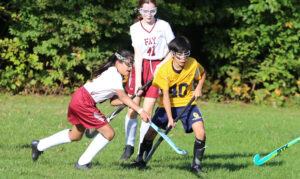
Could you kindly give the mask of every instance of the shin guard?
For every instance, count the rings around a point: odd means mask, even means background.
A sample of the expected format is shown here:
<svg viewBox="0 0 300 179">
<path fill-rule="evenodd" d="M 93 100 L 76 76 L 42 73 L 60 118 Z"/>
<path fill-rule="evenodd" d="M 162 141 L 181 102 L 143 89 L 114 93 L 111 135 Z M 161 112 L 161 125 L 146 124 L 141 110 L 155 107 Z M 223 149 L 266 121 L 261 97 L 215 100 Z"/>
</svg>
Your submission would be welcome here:
<svg viewBox="0 0 300 179">
<path fill-rule="evenodd" d="M 148 154 L 151 149 L 153 144 L 153 140 L 148 140 L 144 138 L 144 139 L 140 146 L 139 158 L 144 159 L 142 160 L 146 160 L 143 158 L 147 157 Z"/>
<path fill-rule="evenodd" d="M 194 145 L 194 150 L 193 165 L 200 165 L 201 162 L 204 154 L 205 148 L 205 140 L 198 140 L 196 137 Z"/>
</svg>

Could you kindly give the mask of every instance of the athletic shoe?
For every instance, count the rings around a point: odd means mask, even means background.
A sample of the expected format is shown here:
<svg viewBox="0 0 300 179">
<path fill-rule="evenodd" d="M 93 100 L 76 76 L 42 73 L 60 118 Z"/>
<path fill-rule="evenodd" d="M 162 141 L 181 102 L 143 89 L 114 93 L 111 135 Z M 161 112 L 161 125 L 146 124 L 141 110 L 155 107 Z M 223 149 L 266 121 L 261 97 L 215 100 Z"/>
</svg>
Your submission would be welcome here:
<svg viewBox="0 0 300 179">
<path fill-rule="evenodd" d="M 125 147 L 123 155 L 121 156 L 121 160 L 128 160 L 134 152 L 134 147 L 130 145 L 126 145 L 126 147 Z"/>
<path fill-rule="evenodd" d="M 205 173 L 202 169 L 200 165 L 193 165 L 192 163 L 191 168 L 191 170 L 195 172 L 200 174 L 204 174 Z"/>
<path fill-rule="evenodd" d="M 85 164 L 83 165 L 79 165 L 78 162 L 76 162 L 75 167 L 76 169 L 89 170 L 91 167 L 92 163 Z"/>
<path fill-rule="evenodd" d="M 146 166 L 146 162 L 142 161 L 138 161 L 140 162 L 135 162 L 130 165 L 131 168 L 145 168 Z"/>
<path fill-rule="evenodd" d="M 137 155 L 136 160 L 135 158 L 134 162 L 139 162 L 143 161 L 143 156 Z"/>
<path fill-rule="evenodd" d="M 39 151 L 37 148 L 37 147 L 39 143 L 39 141 L 37 140 L 32 140 L 31 144 L 32 152 L 32 159 L 35 163 L 39 157 L 43 152 L 44 151 Z"/>
</svg>

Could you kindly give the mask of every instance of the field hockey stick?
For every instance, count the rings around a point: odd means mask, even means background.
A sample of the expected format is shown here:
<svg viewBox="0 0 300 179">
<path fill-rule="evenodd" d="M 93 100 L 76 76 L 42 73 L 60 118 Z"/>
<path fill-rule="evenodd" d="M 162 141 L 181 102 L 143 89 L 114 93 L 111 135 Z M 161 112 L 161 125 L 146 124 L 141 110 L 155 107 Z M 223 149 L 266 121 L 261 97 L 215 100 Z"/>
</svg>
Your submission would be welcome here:
<svg viewBox="0 0 300 179">
<path fill-rule="evenodd" d="M 294 144 L 300 141 L 300 137 L 297 138 L 282 146 L 266 156 L 261 159 L 260 160 L 260 155 L 258 154 L 255 155 L 253 159 L 254 164 L 257 165 L 261 165 L 263 164 L 272 158 L 280 154 L 280 153 L 288 148 Z"/>
<path fill-rule="evenodd" d="M 155 144 L 151 149 L 147 156 L 144 160 L 146 162 L 148 162 L 151 158 L 153 154 L 156 150 L 160 144 L 163 140 L 163 139 L 162 135 L 157 141 Z M 174 120 L 174 122 L 177 122 L 185 112 L 190 106 L 195 99 L 195 97 L 193 97 L 187 105 L 181 112 Z M 170 126 L 165 130 L 164 134 L 167 135 L 172 128 L 172 126 Z"/>
<path fill-rule="evenodd" d="M 108 123 L 109 122 L 119 113 L 127 106 L 123 104 L 119 106 L 107 119 Z M 140 92 L 138 91 L 144 90 L 147 86 L 151 84 L 153 80 L 153 79 L 152 77 L 149 81 L 140 88 L 139 88 L 135 94 L 130 97 L 132 99 L 134 99 L 137 95 Z M 91 138 L 95 137 L 98 133 L 97 129 L 92 132 L 90 132 L 90 129 L 86 129 L 85 132 L 85 134 L 87 138 Z"/>
<path fill-rule="evenodd" d="M 175 152 L 181 155 L 186 155 L 187 153 L 187 151 L 185 150 L 180 150 L 176 144 L 162 131 L 153 123 L 150 123 L 150 126 L 165 140 L 172 148 L 173 150 L 174 148 Z"/>
</svg>

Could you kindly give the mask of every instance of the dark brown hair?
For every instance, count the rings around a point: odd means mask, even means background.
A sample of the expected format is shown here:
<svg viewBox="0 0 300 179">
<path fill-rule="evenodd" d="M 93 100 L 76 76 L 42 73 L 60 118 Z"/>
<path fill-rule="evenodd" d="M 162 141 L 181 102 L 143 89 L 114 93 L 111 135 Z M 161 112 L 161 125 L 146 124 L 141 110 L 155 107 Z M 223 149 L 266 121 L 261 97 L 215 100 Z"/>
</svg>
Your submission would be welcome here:
<svg viewBox="0 0 300 179">
<path fill-rule="evenodd" d="M 168 45 L 168 47 L 170 51 L 179 52 L 190 51 L 191 49 L 191 45 L 188 39 L 184 36 L 177 36 L 179 37 L 175 37 Z"/>
<path fill-rule="evenodd" d="M 139 7 L 142 7 L 143 4 L 148 3 L 146 4 L 153 3 L 156 7 L 156 0 L 140 0 L 139 3 Z"/>
<path fill-rule="evenodd" d="M 102 64 L 96 72 L 99 74 L 100 74 L 106 70 L 110 67 L 115 65 L 115 64 L 118 59 L 116 55 L 115 54 L 111 56 L 110 56 L 107 63 L 106 64 Z M 125 50 L 121 50 L 116 53 L 120 54 L 123 57 L 132 57 L 133 59 L 133 53 L 131 51 L 127 50 L 123 49 Z"/>
</svg>

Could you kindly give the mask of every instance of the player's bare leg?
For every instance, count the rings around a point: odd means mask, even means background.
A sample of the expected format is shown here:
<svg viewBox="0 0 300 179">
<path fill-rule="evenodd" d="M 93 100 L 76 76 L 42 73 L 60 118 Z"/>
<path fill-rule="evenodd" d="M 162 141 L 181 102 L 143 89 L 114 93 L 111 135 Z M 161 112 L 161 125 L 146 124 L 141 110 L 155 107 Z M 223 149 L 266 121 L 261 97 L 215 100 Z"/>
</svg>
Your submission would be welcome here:
<svg viewBox="0 0 300 179">
<path fill-rule="evenodd" d="M 99 133 L 93 140 L 85 151 L 81 156 L 78 161 L 75 165 L 75 168 L 87 170 L 91 168 L 91 162 L 92 160 L 97 154 L 99 152 L 113 139 L 115 134 L 113 128 L 108 124 L 106 124 L 106 125 L 98 129 Z"/>
</svg>

